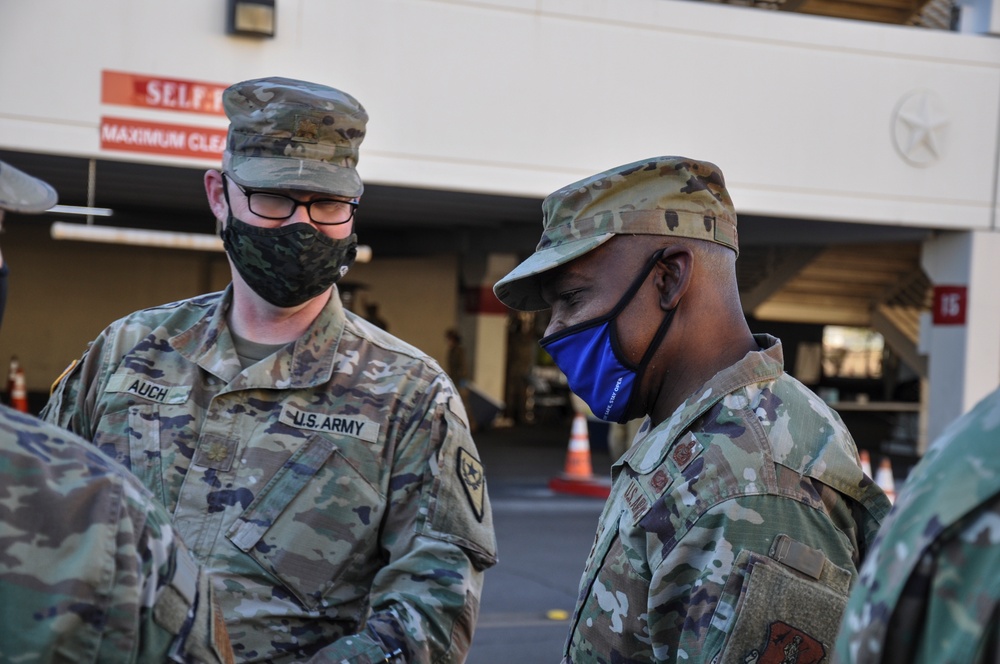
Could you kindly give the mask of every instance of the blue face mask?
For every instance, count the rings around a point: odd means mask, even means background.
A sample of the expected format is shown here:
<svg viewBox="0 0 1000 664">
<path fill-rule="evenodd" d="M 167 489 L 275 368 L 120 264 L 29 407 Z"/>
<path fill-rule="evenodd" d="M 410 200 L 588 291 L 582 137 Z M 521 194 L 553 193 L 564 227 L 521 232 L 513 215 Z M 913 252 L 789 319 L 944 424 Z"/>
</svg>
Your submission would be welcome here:
<svg viewBox="0 0 1000 664">
<path fill-rule="evenodd" d="M 540 344 L 550 355 L 566 376 L 570 389 L 587 403 L 596 417 L 604 421 L 624 423 L 636 394 L 635 389 L 641 381 L 646 365 L 659 346 L 670 325 L 675 309 L 668 311 L 649 346 L 638 364 L 629 363 L 621 351 L 614 321 L 632 299 L 662 255 L 660 251 L 655 253 L 615 307 L 607 314 L 598 318 L 571 326 L 540 340 Z"/>
</svg>

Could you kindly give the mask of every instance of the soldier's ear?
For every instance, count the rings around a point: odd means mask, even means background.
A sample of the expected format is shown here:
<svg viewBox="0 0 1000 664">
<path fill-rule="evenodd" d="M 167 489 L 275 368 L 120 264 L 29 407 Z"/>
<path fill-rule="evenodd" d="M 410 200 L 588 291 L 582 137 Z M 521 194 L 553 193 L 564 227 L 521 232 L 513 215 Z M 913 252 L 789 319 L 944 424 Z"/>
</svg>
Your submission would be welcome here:
<svg viewBox="0 0 1000 664">
<path fill-rule="evenodd" d="M 224 223 L 228 216 L 229 207 L 226 201 L 224 193 L 225 182 L 219 170 L 209 169 L 205 174 L 203 179 L 207 198 L 211 211 L 220 224 Z"/>
<path fill-rule="evenodd" d="M 661 310 L 668 311 L 675 308 L 690 286 L 694 262 L 694 256 L 691 250 L 681 245 L 674 245 L 664 249 L 656 264 L 654 271 L 654 284 L 658 291 Z"/>
</svg>

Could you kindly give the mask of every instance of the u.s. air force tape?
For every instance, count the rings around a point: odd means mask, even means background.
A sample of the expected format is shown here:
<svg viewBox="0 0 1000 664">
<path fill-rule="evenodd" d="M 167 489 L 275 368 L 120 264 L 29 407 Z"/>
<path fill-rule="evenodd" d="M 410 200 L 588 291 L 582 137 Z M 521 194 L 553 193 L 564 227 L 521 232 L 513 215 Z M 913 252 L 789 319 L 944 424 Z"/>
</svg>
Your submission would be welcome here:
<svg viewBox="0 0 1000 664">
<path fill-rule="evenodd" d="M 282 409 L 280 420 L 287 425 L 297 428 L 350 436 L 373 443 L 377 442 L 380 425 L 363 416 L 357 415 L 346 415 L 302 409 L 286 403 Z"/>
</svg>

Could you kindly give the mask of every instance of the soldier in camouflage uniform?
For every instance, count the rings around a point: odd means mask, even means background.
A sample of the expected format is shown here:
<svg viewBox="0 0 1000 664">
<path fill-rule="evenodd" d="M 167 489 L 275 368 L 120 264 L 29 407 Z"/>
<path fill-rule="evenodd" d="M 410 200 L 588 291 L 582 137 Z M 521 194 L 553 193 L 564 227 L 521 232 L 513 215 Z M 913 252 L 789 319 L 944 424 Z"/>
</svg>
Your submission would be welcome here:
<svg viewBox="0 0 1000 664">
<path fill-rule="evenodd" d="M 228 662 L 233 660 L 227 635 L 207 580 L 170 526 L 168 515 L 132 475 L 79 438 L 30 416 L 0 405 L 0 643 L 0 662 Z M 55 205 L 57 193 L 46 183 L 0 161 L 0 211 L 38 213 Z"/>
<path fill-rule="evenodd" d="M 233 659 L 227 635 L 207 579 L 171 528 L 168 514 L 126 470 L 72 434 L 0 405 L 0 589 L 0 661 L 37 663 L 63 661 L 102 663 L 153 662 L 229 662 Z"/>
<path fill-rule="evenodd" d="M 613 467 L 613 485 L 582 580 L 563 661 L 577 664 L 661 662 L 827 662 L 850 584 L 890 503 L 861 469 L 855 444 L 839 417 L 798 381 L 784 373 L 780 341 L 768 335 L 751 335 L 740 306 L 735 271 L 738 244 L 735 212 L 720 171 L 712 164 L 679 157 L 659 157 L 625 165 L 564 187 L 543 201 L 544 232 L 535 253 L 496 284 L 495 293 L 509 307 L 524 310 L 553 310 L 542 344 L 598 418 L 619 423 L 646 415 L 633 446 Z"/>
<path fill-rule="evenodd" d="M 983 399 L 973 410 L 951 425 L 910 473 L 860 573 L 859 583 L 851 593 L 836 646 L 836 661 L 844 663 L 979 663 L 1000 661 L 1000 455 L 995 450 L 1000 433 L 1000 389 Z"/>
<path fill-rule="evenodd" d="M 129 466 L 171 511 L 175 527 L 215 580 L 237 659 L 244 662 L 463 662 L 477 619 L 483 571 L 496 562 L 491 512 L 481 465 L 456 389 L 436 361 L 343 308 L 334 285 L 352 263 L 357 248 L 352 219 L 363 187 L 355 167 L 368 116 L 356 99 L 327 86 L 274 77 L 238 83 L 226 90 L 222 99 L 231 122 L 222 170 L 205 173 L 206 190 L 232 266 L 232 284 L 224 291 L 134 313 L 107 328 L 57 386 L 43 415 L 81 434 Z"/>
</svg>

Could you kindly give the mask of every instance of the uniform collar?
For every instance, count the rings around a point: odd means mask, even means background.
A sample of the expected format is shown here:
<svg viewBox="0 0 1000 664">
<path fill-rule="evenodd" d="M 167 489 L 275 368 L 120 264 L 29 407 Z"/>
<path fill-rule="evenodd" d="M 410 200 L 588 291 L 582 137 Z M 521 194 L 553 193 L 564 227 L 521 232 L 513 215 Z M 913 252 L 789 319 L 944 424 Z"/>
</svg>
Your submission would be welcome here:
<svg viewBox="0 0 1000 664">
<path fill-rule="evenodd" d="M 646 467 L 654 468 L 678 434 L 686 430 L 701 416 L 728 394 L 752 384 L 776 380 L 783 372 L 783 353 L 781 343 L 777 338 L 767 334 L 756 334 L 753 338 L 761 350 L 748 352 L 740 361 L 716 374 L 675 410 L 673 414 L 642 439 L 630 453 L 625 454 L 615 465 L 626 463 L 639 472 L 647 472 Z M 648 417 L 640 429 L 640 434 L 649 427 Z"/>
<path fill-rule="evenodd" d="M 273 388 L 284 389 L 295 389 L 312 387 L 328 382 L 332 377 L 336 352 L 345 327 L 346 317 L 336 286 L 327 304 L 301 337 L 277 352 L 243 371 L 236 353 L 226 317 L 233 295 L 231 283 L 210 311 L 191 327 L 171 338 L 169 342 L 183 357 L 229 384 L 231 389 Z"/>
</svg>

